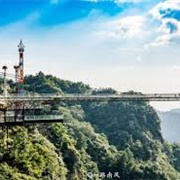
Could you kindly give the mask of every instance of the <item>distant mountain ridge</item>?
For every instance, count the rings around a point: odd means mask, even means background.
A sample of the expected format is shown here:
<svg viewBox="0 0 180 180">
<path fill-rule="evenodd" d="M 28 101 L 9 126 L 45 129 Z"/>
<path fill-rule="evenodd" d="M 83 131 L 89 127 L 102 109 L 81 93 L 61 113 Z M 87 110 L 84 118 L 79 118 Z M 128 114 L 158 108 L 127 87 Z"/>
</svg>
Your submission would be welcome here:
<svg viewBox="0 0 180 180">
<path fill-rule="evenodd" d="M 171 142 L 180 142 L 180 109 L 173 109 L 171 110 L 166 112 L 158 111 L 158 114 L 161 120 L 161 126 L 163 138 Z"/>
</svg>

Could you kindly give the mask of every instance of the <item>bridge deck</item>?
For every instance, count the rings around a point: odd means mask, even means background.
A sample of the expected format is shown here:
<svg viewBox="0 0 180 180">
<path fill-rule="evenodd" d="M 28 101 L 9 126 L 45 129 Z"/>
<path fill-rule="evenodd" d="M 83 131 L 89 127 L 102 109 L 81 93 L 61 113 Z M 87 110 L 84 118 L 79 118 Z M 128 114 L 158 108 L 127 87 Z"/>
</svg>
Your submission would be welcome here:
<svg viewBox="0 0 180 180">
<path fill-rule="evenodd" d="M 0 96 L 0 104 L 8 101 L 12 102 L 25 101 L 23 102 L 30 101 L 130 101 L 134 100 L 145 101 L 180 101 L 180 93 L 154 94 L 125 94 L 120 93 L 112 95 L 107 94 L 97 95 L 90 95 L 76 94 L 70 95 L 72 94 L 64 95 L 49 94 L 31 95 L 11 96 L 3 97 L 5 96 Z"/>
</svg>

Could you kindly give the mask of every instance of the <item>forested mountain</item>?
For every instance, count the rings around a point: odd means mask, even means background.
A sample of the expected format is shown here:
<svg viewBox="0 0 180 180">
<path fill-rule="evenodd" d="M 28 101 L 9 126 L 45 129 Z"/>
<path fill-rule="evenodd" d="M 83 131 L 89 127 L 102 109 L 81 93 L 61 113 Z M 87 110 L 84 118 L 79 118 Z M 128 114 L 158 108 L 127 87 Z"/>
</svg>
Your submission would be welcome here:
<svg viewBox="0 0 180 180">
<path fill-rule="evenodd" d="M 147 102 L 126 101 L 128 102 L 68 102 L 60 102 L 58 105 L 58 113 L 63 114 L 65 119 L 63 124 L 47 124 L 23 127 L 15 127 L 10 130 L 8 140 L 8 147 L 4 146 L 3 140 L 1 137 L 0 158 L 0 179 L 5 180 L 11 179 L 16 180 L 69 180 L 104 179 L 138 180 L 151 179 L 156 180 L 160 179 L 175 180 L 180 179 L 180 145 L 167 143 L 162 137 L 160 126 L 160 120 L 154 109 Z M 32 75 L 25 77 L 25 90 L 38 93 L 91 93 L 95 94 L 100 93 L 117 93 L 110 88 L 106 89 L 94 90 L 82 83 L 75 83 L 57 78 L 50 75 L 45 75 L 41 72 L 34 76 Z M 13 89 L 13 83 L 9 81 L 12 89 Z"/>
<path fill-rule="evenodd" d="M 165 112 L 158 112 L 159 117 L 162 119 L 162 123 L 161 124 L 163 137 L 167 140 L 171 142 L 180 142 L 180 109 L 173 109 L 173 110 Z"/>
</svg>

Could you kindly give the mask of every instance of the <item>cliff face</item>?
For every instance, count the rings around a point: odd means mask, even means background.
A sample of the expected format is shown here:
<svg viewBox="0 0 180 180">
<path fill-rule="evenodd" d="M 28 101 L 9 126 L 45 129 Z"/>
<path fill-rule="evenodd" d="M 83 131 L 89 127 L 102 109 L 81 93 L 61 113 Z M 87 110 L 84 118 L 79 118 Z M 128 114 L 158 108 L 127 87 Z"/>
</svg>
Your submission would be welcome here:
<svg viewBox="0 0 180 180">
<path fill-rule="evenodd" d="M 144 144 L 153 141 L 157 140 L 158 141 L 163 142 L 160 126 L 160 120 L 157 114 L 151 106 L 146 103 L 142 102 L 113 102 L 109 103 L 107 102 L 105 103 L 91 103 L 93 104 L 88 103 L 84 106 L 83 106 L 86 113 L 86 119 L 96 126 L 98 131 L 105 133 L 108 137 L 110 142 L 118 147 L 123 150 L 126 146 L 127 142 L 134 143 L 136 140 L 140 140 Z"/>
<path fill-rule="evenodd" d="M 116 172 L 122 179 L 180 179 L 180 146 L 177 144 L 172 145 L 164 142 L 161 133 L 159 117 L 152 107 L 146 102 L 107 102 L 97 103 L 93 102 L 75 103 L 68 103 L 62 102 L 56 105 L 59 107 L 56 113 L 64 114 L 65 123 L 61 124 L 46 124 L 34 126 L 22 127 L 16 127 L 10 130 L 8 141 L 8 148 L 3 146 L 3 141 L 1 138 L 0 157 L 0 179 L 4 180 L 11 179 L 38 179 L 61 180 L 65 179 L 70 180 L 85 180 L 90 174 L 93 179 L 103 179 L 99 175 L 111 173 L 114 179 L 119 179 L 118 177 L 114 177 Z M 26 90 L 30 91 L 41 92 L 43 86 L 43 91 L 67 93 L 71 92 L 80 93 L 89 92 L 93 89 L 82 83 L 74 83 L 67 81 L 61 80 L 50 75 L 47 76 L 42 73 L 37 74 L 39 75 L 26 77 Z"/>
</svg>

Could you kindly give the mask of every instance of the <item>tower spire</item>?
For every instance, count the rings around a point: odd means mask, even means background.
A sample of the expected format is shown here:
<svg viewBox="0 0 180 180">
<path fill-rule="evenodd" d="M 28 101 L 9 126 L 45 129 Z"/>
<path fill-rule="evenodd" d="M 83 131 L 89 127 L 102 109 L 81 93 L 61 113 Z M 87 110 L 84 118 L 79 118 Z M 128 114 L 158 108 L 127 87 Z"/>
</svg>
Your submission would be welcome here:
<svg viewBox="0 0 180 180">
<path fill-rule="evenodd" d="M 22 43 L 22 39 L 20 39 L 20 42 L 18 46 L 19 50 L 19 52 L 24 52 L 24 48 L 25 48 L 24 44 Z"/>
<path fill-rule="evenodd" d="M 19 83 L 18 81 L 19 85 L 19 92 L 21 95 L 24 91 L 23 87 L 24 85 L 24 49 L 25 47 L 23 43 L 22 44 L 22 40 L 20 40 L 20 42 L 18 46 L 19 56 L 19 67 L 18 65 L 19 69 Z"/>
</svg>

